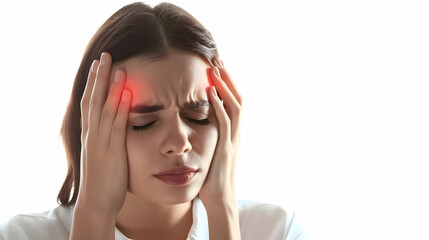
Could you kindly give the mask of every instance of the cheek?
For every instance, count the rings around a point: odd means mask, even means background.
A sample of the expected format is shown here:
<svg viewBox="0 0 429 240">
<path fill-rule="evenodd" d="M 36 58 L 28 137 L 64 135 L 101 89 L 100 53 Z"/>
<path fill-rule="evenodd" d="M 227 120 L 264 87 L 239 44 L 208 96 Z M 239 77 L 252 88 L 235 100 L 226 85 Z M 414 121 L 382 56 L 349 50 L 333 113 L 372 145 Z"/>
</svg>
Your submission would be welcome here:
<svg viewBox="0 0 429 240">
<path fill-rule="evenodd" d="M 147 138 L 141 137 L 134 133 L 131 130 L 127 132 L 126 146 L 128 161 L 129 172 L 140 172 L 142 173 L 149 170 L 153 170 L 153 167 L 150 167 L 151 163 L 150 159 L 154 159 L 155 149 L 154 143 Z M 143 176 L 146 174 L 137 174 Z"/>
<path fill-rule="evenodd" d="M 218 138 L 218 132 L 217 128 L 213 127 L 211 130 L 209 137 L 207 138 L 208 140 L 207 142 L 208 148 L 212 150 L 213 153 L 215 149 L 217 144 Z"/>
<path fill-rule="evenodd" d="M 204 166 L 204 168 L 208 168 L 213 158 L 213 156 L 215 152 L 216 147 L 218 138 L 218 132 L 216 126 L 211 126 L 213 127 L 207 127 L 203 134 L 199 134 L 191 143 L 193 142 L 193 150 L 199 153 L 202 159 Z"/>
</svg>

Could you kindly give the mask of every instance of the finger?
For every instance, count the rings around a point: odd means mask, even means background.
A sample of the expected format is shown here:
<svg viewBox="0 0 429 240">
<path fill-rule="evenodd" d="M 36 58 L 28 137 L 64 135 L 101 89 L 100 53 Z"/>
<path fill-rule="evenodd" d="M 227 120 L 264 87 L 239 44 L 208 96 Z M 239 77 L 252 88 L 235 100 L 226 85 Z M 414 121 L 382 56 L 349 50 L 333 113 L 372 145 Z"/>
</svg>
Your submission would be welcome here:
<svg viewBox="0 0 429 240">
<path fill-rule="evenodd" d="M 227 151 L 229 150 L 224 148 L 227 146 L 230 146 L 231 140 L 231 122 L 221 100 L 219 98 L 216 93 L 216 89 L 213 85 L 211 88 L 210 86 L 210 99 L 216 114 L 219 124 L 219 140 L 217 146 L 223 146 L 224 149 L 221 149 L 221 153 L 223 151 Z M 235 171 L 236 163 L 235 159 L 237 158 L 232 158 L 233 161 L 229 163 L 231 168 L 230 175 L 231 173 L 231 179 L 235 179 Z"/>
<path fill-rule="evenodd" d="M 101 113 L 106 99 L 108 82 L 110 73 L 111 61 L 111 57 L 109 53 L 103 52 L 101 56 L 100 62 L 98 67 L 95 81 L 94 86 L 91 97 L 89 107 L 89 129 L 94 128 L 94 133 L 98 133 L 100 123 Z"/>
<path fill-rule="evenodd" d="M 115 74 L 114 80 L 110 89 L 109 94 L 107 98 L 106 103 L 103 108 L 100 125 L 99 130 L 99 134 L 105 142 L 101 143 L 108 147 L 110 141 L 110 137 L 112 129 L 112 125 L 116 117 L 118 111 L 118 107 L 120 103 L 120 99 L 125 83 L 125 72 L 121 70 L 117 70 Z"/>
<path fill-rule="evenodd" d="M 93 88 L 96 75 L 96 71 L 98 67 L 99 63 L 99 61 L 98 60 L 94 60 L 91 65 L 86 84 L 84 92 L 80 102 L 81 114 L 81 125 L 82 133 L 86 133 L 88 128 L 88 119 L 89 103 L 91 96 Z"/>
<path fill-rule="evenodd" d="M 110 146 L 116 146 L 120 148 L 124 147 L 125 146 L 126 134 L 128 118 L 129 110 L 131 105 L 132 99 L 132 94 L 130 90 L 128 89 L 124 89 L 121 96 L 121 100 L 119 106 L 117 114 L 112 127 L 112 132 L 110 140 Z"/>
<path fill-rule="evenodd" d="M 237 89 L 237 88 L 232 79 L 230 75 L 225 68 L 223 64 L 223 61 L 219 60 L 217 61 L 221 62 L 219 69 L 221 79 L 224 81 L 235 97 L 240 105 L 242 105 L 242 100 L 243 100 L 242 96 Z"/>
<path fill-rule="evenodd" d="M 225 109 L 222 104 L 221 100 L 219 98 L 216 93 L 216 89 L 213 85 L 211 88 L 210 86 L 210 99 L 212 104 L 215 111 L 216 116 L 219 123 L 219 144 L 225 144 L 231 141 L 231 122 Z"/>
<path fill-rule="evenodd" d="M 212 75 L 213 83 L 217 90 L 220 96 L 219 96 L 222 100 L 226 100 L 225 99 L 232 103 L 234 105 L 238 107 L 241 105 L 239 103 L 227 85 L 220 76 L 219 73 L 219 69 L 216 67 L 214 67 L 212 73 L 211 72 Z"/>
<path fill-rule="evenodd" d="M 214 86 L 216 87 L 217 91 L 222 99 L 229 117 L 231 119 L 232 127 L 232 133 L 235 141 L 236 138 L 237 139 L 239 123 L 240 121 L 241 106 L 238 102 L 237 100 L 224 81 L 216 75 L 217 70 L 216 66 L 212 72 Z"/>
</svg>

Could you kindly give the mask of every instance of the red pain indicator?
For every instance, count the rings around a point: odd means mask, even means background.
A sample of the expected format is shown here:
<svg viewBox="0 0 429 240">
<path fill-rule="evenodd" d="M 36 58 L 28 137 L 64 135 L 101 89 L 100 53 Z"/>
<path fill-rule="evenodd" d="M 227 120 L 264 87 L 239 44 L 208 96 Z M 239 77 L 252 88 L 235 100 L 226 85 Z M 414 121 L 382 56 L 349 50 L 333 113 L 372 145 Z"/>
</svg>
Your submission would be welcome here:
<svg viewBox="0 0 429 240">
<path fill-rule="evenodd" d="M 214 86 L 213 82 L 211 78 L 211 72 L 210 74 L 211 70 L 209 67 L 207 70 L 207 74 L 209 83 L 209 87 Z"/>
<path fill-rule="evenodd" d="M 117 104 L 121 104 L 120 103 L 122 100 L 122 96 L 124 91 L 127 90 L 131 93 L 131 103 L 134 102 L 142 97 L 141 88 L 142 87 L 140 83 L 140 85 L 137 85 L 136 81 L 128 77 L 127 77 L 125 81 L 125 84 L 122 90 L 122 91 L 117 92 L 115 97 L 114 95 Z"/>
<path fill-rule="evenodd" d="M 214 87 L 213 81 L 211 75 L 211 68 L 208 68 L 207 71 L 207 75 L 209 83 L 209 87 L 207 89 L 207 94 L 209 94 L 210 89 L 213 85 Z M 219 98 L 219 99 L 223 100 L 220 97 L 220 96 L 216 88 L 216 92 Z"/>
</svg>

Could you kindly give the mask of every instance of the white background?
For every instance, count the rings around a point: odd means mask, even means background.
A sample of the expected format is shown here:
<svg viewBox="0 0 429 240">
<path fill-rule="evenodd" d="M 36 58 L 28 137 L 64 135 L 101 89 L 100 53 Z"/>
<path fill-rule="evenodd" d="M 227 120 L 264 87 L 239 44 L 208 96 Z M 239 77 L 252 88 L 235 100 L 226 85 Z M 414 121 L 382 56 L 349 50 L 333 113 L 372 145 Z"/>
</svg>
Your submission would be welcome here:
<svg viewBox="0 0 429 240">
<path fill-rule="evenodd" d="M 194 15 L 213 35 L 218 45 L 221 58 L 232 75 L 245 100 L 241 148 L 237 177 L 238 199 L 254 199 L 279 204 L 296 213 L 312 239 L 429 239 L 428 175 L 429 145 L 429 8 L 425 1 L 366 0 L 354 1 L 171 1 Z M 126 1 L 70 2 L 23 1 L 6 3 L 2 1 L 0 8 L 0 70 L 1 75 L 0 108 L 0 222 L 5 221 L 15 214 L 46 211 L 57 206 L 56 197 L 66 174 L 66 159 L 59 137 L 60 127 L 76 72 L 87 43 L 101 24 L 119 8 L 131 2 Z M 153 6 L 159 1 L 145 1 Z"/>
</svg>

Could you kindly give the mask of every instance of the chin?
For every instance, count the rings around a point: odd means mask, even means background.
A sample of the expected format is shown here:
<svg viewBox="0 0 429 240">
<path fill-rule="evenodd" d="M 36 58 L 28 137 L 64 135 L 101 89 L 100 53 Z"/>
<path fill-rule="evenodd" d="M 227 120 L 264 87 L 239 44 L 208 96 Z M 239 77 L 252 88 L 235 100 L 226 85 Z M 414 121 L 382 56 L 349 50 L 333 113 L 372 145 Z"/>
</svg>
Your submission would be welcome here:
<svg viewBox="0 0 429 240">
<path fill-rule="evenodd" d="M 169 185 L 158 180 L 154 178 L 153 179 L 147 180 L 145 184 L 132 184 L 137 182 L 130 181 L 128 187 L 128 191 L 138 198 L 158 204 L 163 205 L 174 205 L 186 203 L 193 201 L 198 195 L 204 182 L 202 179 L 196 178 L 191 182 L 186 185 L 178 186 Z"/>
<path fill-rule="evenodd" d="M 172 187 L 174 188 L 160 189 L 159 188 L 148 192 L 147 188 L 145 189 L 141 189 L 142 191 L 130 189 L 128 191 L 136 197 L 141 199 L 145 199 L 148 201 L 162 205 L 174 205 L 186 203 L 193 201 L 197 197 L 199 192 L 199 188 L 195 190 L 195 186 L 188 188 Z"/>
<path fill-rule="evenodd" d="M 188 192 L 184 191 L 180 192 L 172 191 L 163 196 L 160 196 L 159 203 L 166 205 L 174 205 L 186 203 L 193 201 L 198 194 L 198 192 Z"/>
</svg>

